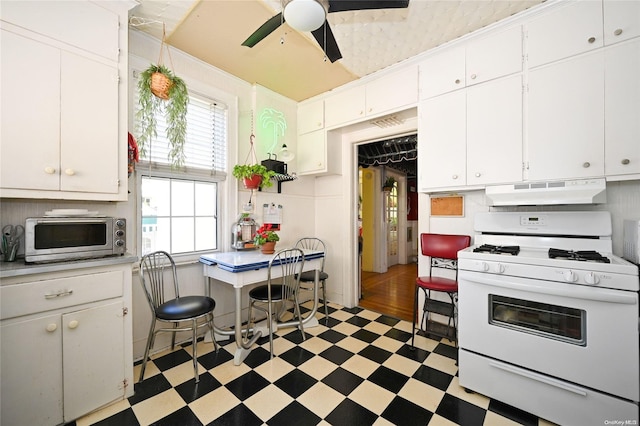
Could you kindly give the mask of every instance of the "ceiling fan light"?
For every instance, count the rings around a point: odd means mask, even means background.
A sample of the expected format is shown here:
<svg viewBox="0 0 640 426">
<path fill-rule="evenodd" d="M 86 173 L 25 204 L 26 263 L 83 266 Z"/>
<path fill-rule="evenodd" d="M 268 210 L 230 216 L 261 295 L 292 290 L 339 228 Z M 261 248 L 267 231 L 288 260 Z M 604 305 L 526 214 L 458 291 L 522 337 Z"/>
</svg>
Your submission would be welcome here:
<svg viewBox="0 0 640 426">
<path fill-rule="evenodd" d="M 316 0 L 293 0 L 287 4 L 284 10 L 284 17 L 286 22 L 294 29 L 305 32 L 316 30 L 325 22 L 326 16 L 326 12 L 323 6 Z"/>
</svg>

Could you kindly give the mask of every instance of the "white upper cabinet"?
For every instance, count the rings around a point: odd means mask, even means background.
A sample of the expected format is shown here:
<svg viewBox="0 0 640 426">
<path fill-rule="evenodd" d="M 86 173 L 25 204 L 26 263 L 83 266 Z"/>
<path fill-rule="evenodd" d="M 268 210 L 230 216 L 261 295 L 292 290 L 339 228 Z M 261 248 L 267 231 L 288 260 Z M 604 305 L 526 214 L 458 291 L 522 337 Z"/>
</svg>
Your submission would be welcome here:
<svg viewBox="0 0 640 426">
<path fill-rule="evenodd" d="M 365 86 L 361 85 L 328 96 L 325 100 L 325 127 L 331 127 L 336 125 L 365 118 L 365 101 L 366 97 Z"/>
<path fill-rule="evenodd" d="M 462 47 L 444 49 L 419 64 L 419 85 L 420 99 L 426 99 L 455 90 L 465 87 L 465 49 Z"/>
<path fill-rule="evenodd" d="M 635 37 L 640 36 L 640 1 L 634 0 L 604 0 L 604 44 L 608 45 L 626 40 Z"/>
<path fill-rule="evenodd" d="M 528 142 L 527 159 L 529 167 L 528 172 L 528 179 L 533 180 L 595 177 L 604 175 L 604 68 L 603 51 L 594 52 L 532 70 L 529 74 L 528 93 Z"/>
<path fill-rule="evenodd" d="M 628 41 L 605 49 L 605 172 L 608 178 L 615 176 L 621 179 L 640 178 L 640 77 L 640 39 Z"/>
<path fill-rule="evenodd" d="M 297 112 L 297 130 L 299 135 L 324 128 L 324 100 L 317 100 L 299 104 Z"/>
<path fill-rule="evenodd" d="M 522 181 L 522 154 L 523 124 L 522 108 L 523 88 L 521 75 L 516 75 L 471 87 L 467 91 L 467 185 L 479 185 L 517 182 Z"/>
<path fill-rule="evenodd" d="M 603 46 L 603 21 L 602 2 L 587 0 L 585 1 L 568 2 L 563 6 L 558 8 L 528 22 L 526 26 L 528 51 L 528 66 L 531 68 L 592 50 Z"/>
<path fill-rule="evenodd" d="M 466 49 L 466 84 L 469 86 L 480 83 L 511 74 L 522 71 L 523 65 L 522 26 L 518 26 L 484 37 L 476 41 L 470 42 Z"/>
<path fill-rule="evenodd" d="M 93 54 L 98 55 L 117 62 L 119 54 L 118 27 L 118 15 L 106 9 L 95 3 L 86 1 L 74 1 L 70 2 L 60 1 L 8 1 L 2 3 L 2 20 L 6 21 L 37 33 L 79 48 Z"/>
<path fill-rule="evenodd" d="M 419 104 L 418 155 L 418 185 L 420 191 L 429 192 L 434 189 L 458 187 L 466 185 L 466 98 L 465 91 L 456 91 L 423 101 Z"/>
<path fill-rule="evenodd" d="M 408 66 L 407 68 L 385 75 L 367 84 L 356 86 L 334 94 L 330 94 L 325 98 L 324 109 L 325 127 L 329 128 L 338 126 L 342 124 L 357 122 L 366 118 L 401 110 L 413 106 L 417 103 L 418 83 L 418 71 L 417 66 Z"/>
<path fill-rule="evenodd" d="M 384 76 L 371 82 L 366 85 L 366 115 L 370 116 L 398 110 L 406 106 L 415 106 L 418 99 L 418 66 L 408 66 L 406 68 Z"/>
</svg>

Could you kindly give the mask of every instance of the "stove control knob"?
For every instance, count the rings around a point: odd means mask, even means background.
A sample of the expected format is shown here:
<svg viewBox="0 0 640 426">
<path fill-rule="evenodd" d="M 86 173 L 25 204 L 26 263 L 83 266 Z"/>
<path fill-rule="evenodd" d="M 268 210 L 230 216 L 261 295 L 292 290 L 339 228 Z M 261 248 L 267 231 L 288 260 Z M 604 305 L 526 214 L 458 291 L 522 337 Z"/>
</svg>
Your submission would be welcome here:
<svg viewBox="0 0 640 426">
<path fill-rule="evenodd" d="M 600 280 L 600 277 L 596 274 L 593 272 L 588 272 L 585 276 L 585 282 L 588 284 L 599 284 Z"/>
<path fill-rule="evenodd" d="M 495 269 L 495 273 L 501 274 L 505 272 L 505 266 L 503 264 L 497 263 Z"/>
<path fill-rule="evenodd" d="M 569 282 L 573 282 L 577 281 L 578 277 L 577 276 L 573 271 L 569 270 L 568 270 L 564 272 L 563 273 L 563 274 L 565 281 Z"/>
</svg>

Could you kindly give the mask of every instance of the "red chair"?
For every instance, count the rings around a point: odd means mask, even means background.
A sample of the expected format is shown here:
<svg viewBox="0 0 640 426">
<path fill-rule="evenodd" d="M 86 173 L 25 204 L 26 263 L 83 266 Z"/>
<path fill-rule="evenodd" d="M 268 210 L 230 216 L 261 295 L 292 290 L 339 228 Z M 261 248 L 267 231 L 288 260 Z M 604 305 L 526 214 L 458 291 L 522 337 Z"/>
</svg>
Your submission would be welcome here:
<svg viewBox="0 0 640 426">
<path fill-rule="evenodd" d="M 419 290 L 424 291 L 425 297 L 422 320 L 419 328 L 425 333 L 447 338 L 455 342 L 457 348 L 457 294 L 458 290 L 457 273 L 457 252 L 470 246 L 471 237 L 466 235 L 454 235 L 422 233 L 420 237 L 422 255 L 430 257 L 429 270 L 429 275 L 416 278 L 416 287 L 414 299 L 413 320 L 411 348 L 414 349 L 414 343 L 417 315 Z M 431 297 L 431 291 L 435 291 L 447 293 L 451 301 L 451 305 L 447 312 L 436 312 L 449 317 L 447 332 L 443 333 L 429 329 L 429 314 L 434 311 L 434 301 Z M 433 268 L 441 268 L 455 271 L 455 279 L 432 275 Z M 453 321 L 453 329 L 450 327 Z"/>
</svg>

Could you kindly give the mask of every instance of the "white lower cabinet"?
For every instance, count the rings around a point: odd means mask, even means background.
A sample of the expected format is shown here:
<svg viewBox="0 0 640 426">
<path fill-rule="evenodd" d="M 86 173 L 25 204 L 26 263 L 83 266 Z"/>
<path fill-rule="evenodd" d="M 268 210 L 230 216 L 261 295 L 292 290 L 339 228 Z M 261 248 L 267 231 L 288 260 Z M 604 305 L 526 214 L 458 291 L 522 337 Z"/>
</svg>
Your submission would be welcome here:
<svg viewBox="0 0 640 426">
<path fill-rule="evenodd" d="M 599 50 L 564 61 L 555 63 L 530 71 L 528 87 L 528 146 L 526 154 L 529 180 L 586 178 L 604 176 L 604 70 L 603 51 Z"/>
<path fill-rule="evenodd" d="M 3 307 L 0 325 L 0 340 L 2 355 L 0 360 L 2 425 L 55 425 L 72 421 L 104 405 L 129 396 L 133 393 L 131 333 L 131 321 L 128 309 L 131 303 L 131 266 L 123 266 L 119 268 L 91 273 L 70 274 L 67 278 L 59 275 L 47 280 L 48 274 L 29 276 L 30 282 L 22 282 L 17 278 L 4 279 L 0 292 Z"/>
</svg>

